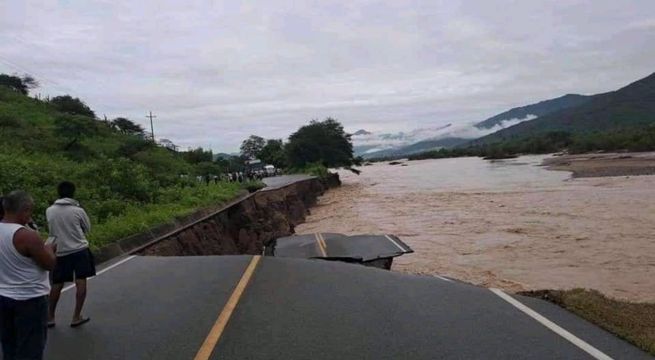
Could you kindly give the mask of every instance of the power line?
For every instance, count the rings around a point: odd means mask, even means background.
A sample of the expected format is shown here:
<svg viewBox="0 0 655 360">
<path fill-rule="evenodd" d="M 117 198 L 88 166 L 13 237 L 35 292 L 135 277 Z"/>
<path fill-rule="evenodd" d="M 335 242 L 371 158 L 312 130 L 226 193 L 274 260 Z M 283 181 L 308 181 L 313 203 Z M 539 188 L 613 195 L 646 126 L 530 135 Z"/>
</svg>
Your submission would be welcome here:
<svg viewBox="0 0 655 360">
<path fill-rule="evenodd" d="M 49 83 L 54 86 L 67 91 L 71 91 L 71 89 L 53 80 L 38 73 L 30 70 L 21 65 L 19 65 L 12 61 L 4 57 L 0 56 L 0 62 L 23 73 L 32 75 L 36 77 L 38 81 L 42 82 Z"/>
</svg>

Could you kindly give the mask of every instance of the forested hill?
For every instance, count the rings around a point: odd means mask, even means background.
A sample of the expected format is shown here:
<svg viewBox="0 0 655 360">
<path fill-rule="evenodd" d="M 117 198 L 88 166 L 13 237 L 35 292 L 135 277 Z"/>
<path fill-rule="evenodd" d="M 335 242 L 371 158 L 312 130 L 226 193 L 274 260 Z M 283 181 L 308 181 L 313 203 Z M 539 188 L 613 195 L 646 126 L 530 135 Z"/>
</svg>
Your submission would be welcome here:
<svg viewBox="0 0 655 360">
<path fill-rule="evenodd" d="M 93 111 L 80 100 L 69 96 L 63 96 L 44 101 L 28 97 L 24 88 L 0 85 L 0 194 L 19 188 L 30 192 L 36 200 L 35 221 L 45 230 L 44 210 L 56 197 L 56 185 L 63 180 L 73 181 L 78 187 L 77 198 L 90 214 L 94 225 L 91 235 L 92 245 L 96 246 L 146 229 L 150 226 L 169 221 L 175 217 L 191 212 L 199 207 L 216 204 L 234 197 L 241 189 L 238 184 L 221 183 L 210 186 L 197 183 L 196 175 L 221 173 L 210 152 L 201 149 L 180 153 L 157 145 L 148 138 L 141 127 L 125 118 L 118 118 L 108 122 L 95 119 Z M 3 79 L 16 77 L 4 75 Z"/>
<path fill-rule="evenodd" d="M 640 127 L 655 123 L 655 73 L 615 91 L 594 96 L 588 101 L 578 106 L 558 111 L 502 130 L 474 141 L 472 144 L 486 144 L 518 137 L 532 136 L 554 131 L 564 131 L 572 133 L 582 133 L 594 131 L 607 131 L 616 129 Z"/>
<path fill-rule="evenodd" d="M 594 97 L 574 94 L 568 94 L 563 96 L 520 107 L 512 108 L 473 125 L 476 129 L 487 130 L 508 127 L 518 120 L 522 120 L 530 118 L 539 117 L 565 109 L 571 108 L 585 103 Z M 448 135 L 422 140 L 411 144 L 378 151 L 370 153 L 364 153 L 368 149 L 364 146 L 358 147 L 364 158 L 397 158 L 435 149 L 444 148 L 449 149 L 469 143 L 472 139 Z"/>
<path fill-rule="evenodd" d="M 506 121 L 518 119 L 524 119 L 530 116 L 535 116 L 539 117 L 561 110 L 578 106 L 585 103 L 593 97 L 589 96 L 574 94 L 568 94 L 557 98 L 541 101 L 537 103 L 511 109 L 502 113 L 496 115 L 476 124 L 475 127 L 482 129 L 490 129 Z"/>
</svg>

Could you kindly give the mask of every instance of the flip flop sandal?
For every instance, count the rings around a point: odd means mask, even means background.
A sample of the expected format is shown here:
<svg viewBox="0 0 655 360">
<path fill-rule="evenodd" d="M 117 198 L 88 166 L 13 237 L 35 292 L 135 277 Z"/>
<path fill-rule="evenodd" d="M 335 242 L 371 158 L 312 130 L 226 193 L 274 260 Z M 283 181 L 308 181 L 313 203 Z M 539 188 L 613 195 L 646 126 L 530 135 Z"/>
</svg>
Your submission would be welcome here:
<svg viewBox="0 0 655 360">
<path fill-rule="evenodd" d="M 90 318 L 86 317 L 88 318 L 84 318 L 76 322 L 69 324 L 71 325 L 69 326 L 74 328 L 82 325 L 89 322 L 90 320 Z"/>
</svg>

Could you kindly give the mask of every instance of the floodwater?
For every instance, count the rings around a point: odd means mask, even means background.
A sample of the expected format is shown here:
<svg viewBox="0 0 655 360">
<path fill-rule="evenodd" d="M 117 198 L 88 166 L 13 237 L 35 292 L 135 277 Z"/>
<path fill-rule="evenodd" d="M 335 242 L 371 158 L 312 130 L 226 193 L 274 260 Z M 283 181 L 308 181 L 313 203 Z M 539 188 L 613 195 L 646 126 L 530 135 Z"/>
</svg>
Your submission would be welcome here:
<svg viewBox="0 0 655 360">
<path fill-rule="evenodd" d="M 571 177 L 565 172 L 556 172 L 544 170 L 540 165 L 545 156 L 527 156 L 515 159 L 489 161 L 478 158 L 460 158 L 404 162 L 400 165 L 381 165 L 377 164 L 361 168 L 364 172 L 359 180 L 375 179 L 384 181 L 374 182 L 375 191 L 399 193 L 417 190 L 436 192 L 471 191 L 504 191 L 518 188 L 535 188 L 559 185 L 562 181 Z"/>
<path fill-rule="evenodd" d="M 416 252 L 395 259 L 393 270 L 410 273 L 443 275 L 473 283 L 513 291 L 542 289 L 593 288 L 613 297 L 637 301 L 655 301 L 655 176 L 614 177 L 571 179 L 568 172 L 551 171 L 539 166 L 544 156 L 528 156 L 515 159 L 491 162 L 475 158 L 442 159 L 404 162 L 405 166 L 382 163 L 362 167 L 360 176 L 341 171 L 343 186 L 329 191 L 320 200 L 305 223 L 296 228 L 297 232 L 385 233 L 396 234 Z"/>
</svg>

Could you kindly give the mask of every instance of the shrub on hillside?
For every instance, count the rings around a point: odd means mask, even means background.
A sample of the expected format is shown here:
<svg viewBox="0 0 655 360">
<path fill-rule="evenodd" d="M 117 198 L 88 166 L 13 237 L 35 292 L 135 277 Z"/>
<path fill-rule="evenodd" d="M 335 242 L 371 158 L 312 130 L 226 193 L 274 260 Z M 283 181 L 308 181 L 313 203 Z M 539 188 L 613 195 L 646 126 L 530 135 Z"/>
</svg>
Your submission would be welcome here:
<svg viewBox="0 0 655 360">
<path fill-rule="evenodd" d="M 96 121 L 84 116 L 65 115 L 61 115 L 55 118 L 54 122 L 56 134 L 69 140 L 78 139 L 87 136 L 91 136 L 96 133 L 97 129 Z"/>
<path fill-rule="evenodd" d="M 0 74 L 0 86 L 4 86 L 9 88 L 21 94 L 26 95 L 28 94 L 29 90 L 38 87 L 38 82 L 31 76 L 26 74 L 22 78 L 14 75 Z"/>
<path fill-rule="evenodd" d="M 88 105 L 78 98 L 74 98 L 69 95 L 65 95 L 52 98 L 49 102 L 51 104 L 59 111 L 69 114 L 87 116 L 95 119 L 95 114 Z"/>
<path fill-rule="evenodd" d="M 15 116 L 4 114 L 0 114 L 0 128 L 12 128 L 20 128 L 22 125 L 21 121 Z"/>
</svg>

